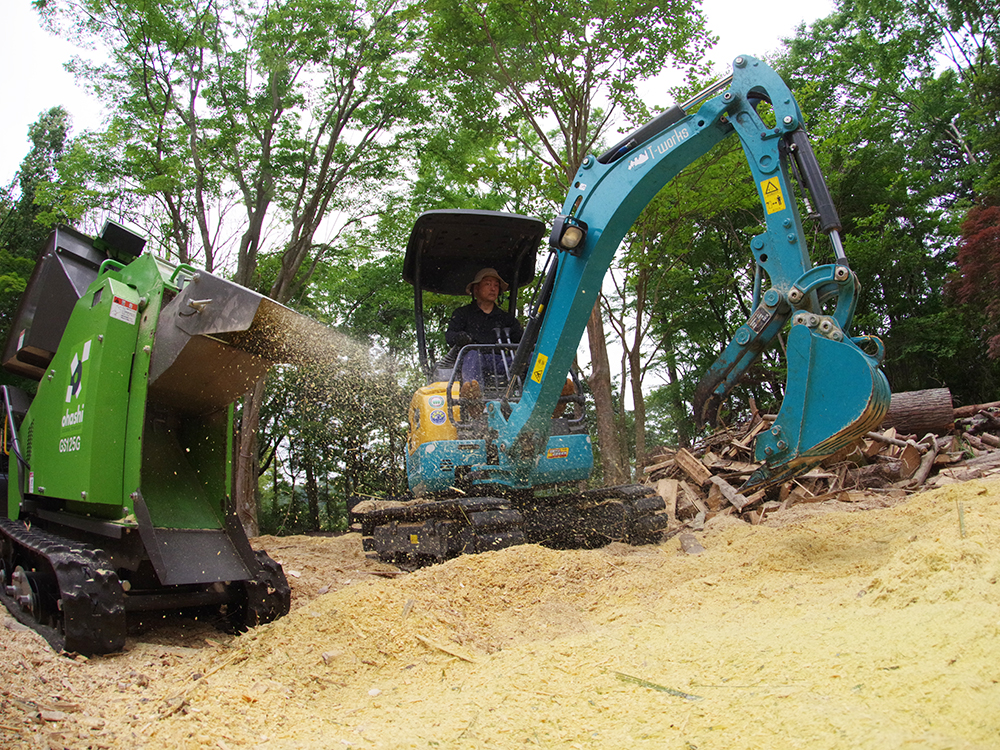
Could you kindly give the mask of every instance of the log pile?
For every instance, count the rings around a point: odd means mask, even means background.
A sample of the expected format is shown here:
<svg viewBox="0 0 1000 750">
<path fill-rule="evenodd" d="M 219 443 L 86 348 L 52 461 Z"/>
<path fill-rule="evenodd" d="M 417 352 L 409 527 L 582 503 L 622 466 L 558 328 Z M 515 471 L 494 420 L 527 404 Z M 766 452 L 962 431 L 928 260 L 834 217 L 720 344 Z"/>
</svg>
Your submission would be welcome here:
<svg viewBox="0 0 1000 750">
<path fill-rule="evenodd" d="M 734 515 L 757 525 L 770 515 L 797 504 L 812 503 L 847 504 L 854 507 L 875 507 L 892 504 L 915 492 L 1000 473 L 1000 402 L 953 409 L 947 388 L 893 395 L 893 405 L 901 398 L 902 412 L 892 408 L 881 428 L 834 455 L 813 470 L 779 486 L 751 494 L 742 494 L 739 489 L 761 464 L 754 461 L 753 444 L 757 435 L 769 428 L 775 416 L 756 414 L 749 424 L 717 431 L 692 449 L 659 449 L 644 470 L 644 482 L 653 486 L 666 502 L 672 530 L 697 529 L 715 515 Z M 923 426 L 931 422 L 939 431 L 920 434 L 901 431 L 911 425 Z M 933 415 L 920 414 L 921 393 Z"/>
</svg>

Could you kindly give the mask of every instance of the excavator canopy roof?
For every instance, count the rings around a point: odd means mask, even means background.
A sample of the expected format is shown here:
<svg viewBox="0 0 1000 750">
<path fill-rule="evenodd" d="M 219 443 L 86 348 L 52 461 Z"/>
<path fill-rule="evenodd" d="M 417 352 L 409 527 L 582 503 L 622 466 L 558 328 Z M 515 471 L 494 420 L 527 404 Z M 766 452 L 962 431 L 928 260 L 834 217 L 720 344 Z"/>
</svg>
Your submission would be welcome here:
<svg viewBox="0 0 1000 750">
<path fill-rule="evenodd" d="M 539 219 L 500 212 L 476 210 L 436 210 L 422 213 L 416 221 L 407 246 L 402 277 L 419 291 L 451 295 L 466 295 L 466 287 L 480 269 L 487 267 L 495 268 L 514 291 L 534 278 L 537 249 L 545 232 L 545 226 Z"/>
</svg>

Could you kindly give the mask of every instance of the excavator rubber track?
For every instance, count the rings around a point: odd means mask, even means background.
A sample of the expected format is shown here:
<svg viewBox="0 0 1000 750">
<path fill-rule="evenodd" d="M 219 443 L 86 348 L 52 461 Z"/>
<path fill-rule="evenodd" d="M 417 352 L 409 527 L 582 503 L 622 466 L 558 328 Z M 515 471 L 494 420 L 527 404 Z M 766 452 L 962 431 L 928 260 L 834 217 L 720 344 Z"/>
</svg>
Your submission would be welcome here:
<svg viewBox="0 0 1000 750">
<path fill-rule="evenodd" d="M 640 485 L 626 485 L 583 492 L 531 498 L 472 497 L 400 502 L 376 502 L 356 507 L 352 512 L 353 527 L 362 534 L 364 550 L 377 553 L 383 561 L 406 565 L 420 565 L 438 562 L 461 555 L 501 549 L 523 543 L 535 543 L 556 548 L 594 548 L 616 541 L 637 545 L 658 542 L 668 524 L 665 502 L 651 488 Z"/>
<path fill-rule="evenodd" d="M 108 557 L 99 549 L 30 527 L 23 522 L 0 518 L 3 584 L 0 588 L 0 600 L 19 621 L 42 635 L 56 651 L 76 652 L 87 655 L 111 653 L 124 648 L 126 633 L 125 593 Z"/>
<path fill-rule="evenodd" d="M 639 485 L 622 485 L 576 493 L 571 493 L 534 499 L 530 507 L 522 507 L 528 540 L 532 542 L 558 548 L 596 548 L 615 541 L 636 545 L 658 543 L 668 525 L 668 516 L 664 500 L 650 487 Z"/>
<path fill-rule="evenodd" d="M 356 507 L 351 514 L 356 528 L 361 532 L 364 550 L 376 552 L 382 560 L 404 565 L 419 565 L 437 562 L 461 555 L 501 549 L 525 542 L 524 519 L 507 499 L 494 497 L 472 497 L 428 501 L 376 502 Z"/>
</svg>

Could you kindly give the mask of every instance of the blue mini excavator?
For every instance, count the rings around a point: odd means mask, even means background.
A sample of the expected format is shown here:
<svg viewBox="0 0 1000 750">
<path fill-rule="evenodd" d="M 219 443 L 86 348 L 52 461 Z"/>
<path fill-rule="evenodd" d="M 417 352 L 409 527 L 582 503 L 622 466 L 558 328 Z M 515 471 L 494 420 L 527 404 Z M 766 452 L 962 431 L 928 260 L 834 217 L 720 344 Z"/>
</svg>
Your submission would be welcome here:
<svg viewBox="0 0 1000 750">
<path fill-rule="evenodd" d="M 536 219 L 493 212 L 437 210 L 418 217 L 407 248 L 403 277 L 415 287 L 418 342 L 428 384 L 414 395 L 409 411 L 408 474 L 413 500 L 360 502 L 351 512 L 368 548 L 386 559 L 419 563 L 531 541 L 558 546 L 595 546 L 615 539 L 636 543 L 654 540 L 666 524 L 663 501 L 639 485 L 579 491 L 593 468 L 592 446 L 583 422 L 580 392 L 571 364 L 615 251 L 643 208 L 684 168 L 731 134 L 739 137 L 762 203 L 766 228 L 750 243 L 757 267 L 752 313 L 698 386 L 694 402 L 696 421 L 712 423 L 723 401 L 772 340 L 787 327 L 787 390 L 775 423 L 756 440 L 755 456 L 762 465 L 742 489 L 747 492 L 785 482 L 855 441 L 882 421 L 890 401 L 890 388 L 879 367 L 884 351 L 878 339 L 850 335 L 859 287 L 840 242 L 840 222 L 805 132 L 803 117 L 791 92 L 774 70 L 749 55 L 734 60 L 733 73 L 684 104 L 670 108 L 601 155 L 584 159 L 548 238 L 551 251 L 520 342 L 512 343 L 499 331 L 496 345 L 469 344 L 433 364 L 428 359 L 422 308 L 423 290 L 458 295 L 479 268 L 494 267 L 511 285 L 509 306 L 513 311 L 518 289 L 531 280 L 544 228 Z M 485 347 L 503 361 L 502 374 L 482 386 L 483 405 L 461 396 L 462 360 Z M 806 193 L 835 254 L 834 264 L 812 265 L 791 176 Z M 758 110 L 765 103 L 773 112 L 773 124 L 766 124 Z"/>
</svg>

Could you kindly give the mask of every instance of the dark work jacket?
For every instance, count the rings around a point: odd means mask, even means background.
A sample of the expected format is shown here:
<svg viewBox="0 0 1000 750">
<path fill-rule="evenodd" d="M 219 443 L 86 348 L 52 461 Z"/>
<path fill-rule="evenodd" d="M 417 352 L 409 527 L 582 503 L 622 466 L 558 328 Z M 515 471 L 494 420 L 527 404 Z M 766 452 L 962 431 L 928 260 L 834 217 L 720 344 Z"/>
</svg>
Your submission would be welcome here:
<svg viewBox="0 0 1000 750">
<path fill-rule="evenodd" d="M 474 301 L 455 310 L 451 318 L 446 334 L 446 341 L 449 346 L 455 346 L 458 342 L 458 334 L 465 332 L 472 337 L 473 343 L 490 344 L 497 342 L 496 328 L 501 328 L 501 338 L 506 338 L 503 329 L 510 328 L 510 340 L 515 343 L 519 342 L 522 334 L 522 327 L 516 317 L 495 304 L 492 311 L 487 315 Z"/>
</svg>

